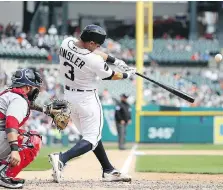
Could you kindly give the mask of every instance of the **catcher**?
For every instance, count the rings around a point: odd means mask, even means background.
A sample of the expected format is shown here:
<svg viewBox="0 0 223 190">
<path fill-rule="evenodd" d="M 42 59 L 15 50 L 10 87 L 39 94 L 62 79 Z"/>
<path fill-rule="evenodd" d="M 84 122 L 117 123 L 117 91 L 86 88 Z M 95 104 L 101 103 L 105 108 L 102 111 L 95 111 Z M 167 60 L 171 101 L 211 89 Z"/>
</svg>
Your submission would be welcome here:
<svg viewBox="0 0 223 190">
<path fill-rule="evenodd" d="M 30 110 L 33 109 L 44 113 L 52 117 L 55 122 L 57 122 L 60 128 L 66 127 L 67 123 L 65 123 L 69 121 L 69 112 L 66 112 L 68 104 L 67 102 L 55 100 L 50 104 L 42 107 L 35 104 L 34 102 L 37 97 L 39 93 L 39 89 L 42 83 L 42 80 L 39 74 L 30 69 L 20 69 L 15 72 L 12 77 L 12 84 L 9 88 L 4 91 L 0 93 L 0 186 L 13 189 L 22 188 L 25 181 L 24 179 L 15 178 L 21 170 L 25 168 L 35 159 L 39 152 L 42 144 L 42 139 L 40 135 L 35 131 L 31 131 L 27 132 L 24 130 L 20 129 L 28 119 L 30 114 Z M 68 120 L 63 121 L 64 118 Z"/>
</svg>

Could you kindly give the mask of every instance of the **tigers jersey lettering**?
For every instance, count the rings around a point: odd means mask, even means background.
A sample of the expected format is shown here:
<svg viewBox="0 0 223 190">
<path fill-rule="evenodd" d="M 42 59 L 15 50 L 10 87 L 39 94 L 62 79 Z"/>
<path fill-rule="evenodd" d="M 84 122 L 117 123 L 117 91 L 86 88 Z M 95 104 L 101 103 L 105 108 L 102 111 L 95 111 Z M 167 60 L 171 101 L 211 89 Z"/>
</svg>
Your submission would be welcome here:
<svg viewBox="0 0 223 190">
<path fill-rule="evenodd" d="M 68 37 L 63 41 L 61 45 L 59 54 L 60 62 L 60 75 L 61 79 L 65 85 L 69 86 L 74 89 L 90 90 L 97 89 L 98 85 L 97 76 L 101 78 L 102 79 L 107 78 L 111 76 L 113 72 L 109 67 L 104 61 L 101 56 L 95 54 L 86 49 L 82 49 L 75 46 L 75 38 L 71 37 Z"/>
</svg>

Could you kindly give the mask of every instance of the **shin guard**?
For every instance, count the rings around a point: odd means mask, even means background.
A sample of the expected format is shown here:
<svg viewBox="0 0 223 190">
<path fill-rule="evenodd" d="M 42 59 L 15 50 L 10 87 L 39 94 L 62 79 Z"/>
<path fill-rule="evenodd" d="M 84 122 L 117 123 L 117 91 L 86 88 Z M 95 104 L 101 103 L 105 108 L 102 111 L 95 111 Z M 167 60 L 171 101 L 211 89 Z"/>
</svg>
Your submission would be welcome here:
<svg viewBox="0 0 223 190">
<path fill-rule="evenodd" d="M 37 132 L 33 131 L 26 132 L 24 131 L 20 131 L 20 134 L 18 138 L 19 148 L 19 152 L 21 159 L 21 160 L 20 164 L 14 167 L 8 167 L 6 174 L 9 177 L 16 177 L 21 170 L 22 170 L 30 164 L 37 156 L 41 148 L 42 144 L 42 139 L 40 135 Z"/>
</svg>

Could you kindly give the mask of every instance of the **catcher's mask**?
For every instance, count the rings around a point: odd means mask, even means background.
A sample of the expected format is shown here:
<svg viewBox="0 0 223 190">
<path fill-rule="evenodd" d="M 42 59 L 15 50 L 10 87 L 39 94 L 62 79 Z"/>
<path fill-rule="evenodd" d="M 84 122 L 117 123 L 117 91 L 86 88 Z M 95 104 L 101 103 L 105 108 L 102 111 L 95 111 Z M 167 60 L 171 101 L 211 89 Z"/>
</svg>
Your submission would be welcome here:
<svg viewBox="0 0 223 190">
<path fill-rule="evenodd" d="M 11 79 L 12 81 L 11 87 L 13 88 L 15 87 L 30 86 L 39 88 L 42 84 L 42 79 L 39 73 L 34 71 L 31 69 L 19 69 L 13 74 Z"/>
<path fill-rule="evenodd" d="M 39 93 L 39 88 L 42 84 L 42 79 L 39 73 L 34 71 L 31 69 L 19 69 L 13 74 L 12 79 L 11 77 L 12 83 L 11 88 L 16 88 L 24 86 L 28 86 L 32 87 L 32 90 L 27 94 L 28 98 L 30 101 L 34 101 L 37 97 Z"/>
</svg>

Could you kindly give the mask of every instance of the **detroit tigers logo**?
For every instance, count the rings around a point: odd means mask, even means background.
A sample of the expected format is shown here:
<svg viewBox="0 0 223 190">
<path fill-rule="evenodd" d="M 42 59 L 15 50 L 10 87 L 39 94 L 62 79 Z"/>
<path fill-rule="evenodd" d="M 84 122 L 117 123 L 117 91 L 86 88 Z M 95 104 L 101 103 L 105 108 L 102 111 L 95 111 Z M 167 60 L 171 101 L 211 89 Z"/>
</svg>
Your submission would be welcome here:
<svg viewBox="0 0 223 190">
<path fill-rule="evenodd" d="M 68 42 L 68 47 L 71 49 L 76 51 L 77 49 L 75 46 L 75 41 L 71 40 Z"/>
</svg>

